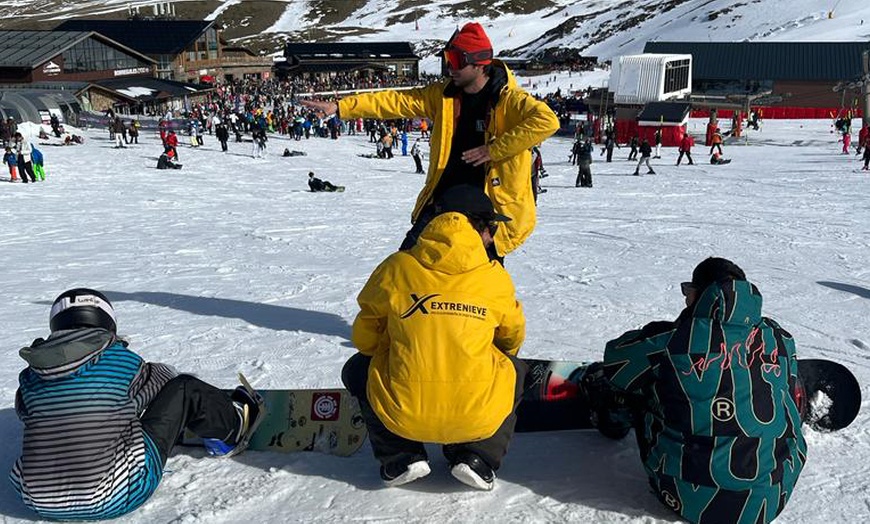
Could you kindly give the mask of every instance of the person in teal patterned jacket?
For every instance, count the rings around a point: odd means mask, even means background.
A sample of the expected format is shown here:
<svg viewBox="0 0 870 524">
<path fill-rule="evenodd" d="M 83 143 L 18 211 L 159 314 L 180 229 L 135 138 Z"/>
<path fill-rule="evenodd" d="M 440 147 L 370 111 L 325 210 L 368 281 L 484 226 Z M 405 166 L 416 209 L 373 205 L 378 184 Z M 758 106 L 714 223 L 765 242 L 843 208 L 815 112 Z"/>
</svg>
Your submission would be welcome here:
<svg viewBox="0 0 870 524">
<path fill-rule="evenodd" d="M 806 459 L 806 443 L 802 434 L 799 410 L 794 399 L 798 373 L 793 337 L 774 321 L 761 315 L 762 298 L 756 286 L 747 281 L 743 271 L 733 262 L 720 258 L 707 258 L 694 269 L 692 280 L 681 285 L 687 306 L 675 321 L 652 322 L 639 330 L 630 331 L 607 343 L 604 356 L 604 375 L 631 409 L 642 462 L 657 498 L 683 518 L 694 523 L 769 523 L 782 511 L 792 493 Z"/>
</svg>

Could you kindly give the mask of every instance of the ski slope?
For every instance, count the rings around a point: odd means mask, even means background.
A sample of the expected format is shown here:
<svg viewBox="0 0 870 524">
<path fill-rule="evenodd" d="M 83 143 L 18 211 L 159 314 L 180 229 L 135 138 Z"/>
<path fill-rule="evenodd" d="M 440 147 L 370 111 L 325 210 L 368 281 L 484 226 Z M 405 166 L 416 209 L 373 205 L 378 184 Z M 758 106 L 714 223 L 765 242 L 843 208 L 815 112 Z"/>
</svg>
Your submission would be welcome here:
<svg viewBox="0 0 870 524">
<path fill-rule="evenodd" d="M 381 161 L 357 156 L 375 151 L 364 136 L 291 141 L 272 135 L 266 159 L 252 160 L 250 143 L 231 143 L 228 154 L 207 134 L 204 148 L 180 147 L 182 171 L 156 171 L 160 139 L 152 132 L 143 133 L 138 146 L 114 150 L 105 130 L 87 130 L 84 146 L 42 146 L 50 173 L 44 184 L 8 184 L 0 174 L 0 319 L 0 442 L 0 471 L 8 472 L 20 448 L 20 425 L 12 408 L 18 372 L 24 365 L 16 350 L 48 332 L 48 311 L 53 298 L 65 289 L 84 285 L 105 291 L 116 306 L 120 332 L 146 360 L 166 362 L 220 386 L 232 387 L 240 370 L 259 388 L 338 387 L 341 365 L 352 353 L 349 328 L 357 311 L 355 298 L 373 268 L 401 243 L 422 180 L 409 156 Z M 716 254 L 736 261 L 765 296 L 765 312 L 795 336 L 799 356 L 831 358 L 852 367 L 868 398 L 870 356 L 870 178 L 854 155 L 842 155 L 829 121 L 765 121 L 761 131 L 724 146 L 730 166 L 710 166 L 703 146 L 695 147 L 696 166 L 674 166 L 677 151 L 668 148 L 653 164 L 658 175 L 635 177 L 625 149 L 615 151 L 613 164 L 594 156 L 592 189 L 574 188 L 576 169 L 567 162 L 571 141 L 554 137 L 543 144 L 547 193 L 539 197 L 539 224 L 531 238 L 505 261 L 528 317 L 525 357 L 599 359 L 606 341 L 654 319 L 674 319 L 684 304 L 678 285 L 701 259 Z M 492 493 L 473 492 L 453 479 L 436 447 L 430 447 L 433 475 L 403 488 L 383 489 L 369 444 L 350 459 L 312 454 L 246 453 L 234 460 L 207 460 L 198 449 L 184 449 L 170 458 L 162 485 L 146 505 L 123 519 L 124 523 L 359 522 L 402 523 L 525 522 L 675 522 L 649 491 L 632 437 L 615 443 L 590 431 L 516 435 Z M 809 460 L 780 523 L 863 522 L 870 520 L 870 423 L 866 403 L 852 427 L 833 435 L 808 431 Z M 0 482 L 0 519 L 11 524 L 35 519 L 16 498 L 8 482 Z M 341 194 L 307 193 L 307 173 L 348 187 Z M 704 122 L 692 120 L 689 128 L 702 144 Z M 280 158 L 285 147 L 306 152 L 307 156 Z"/>
</svg>

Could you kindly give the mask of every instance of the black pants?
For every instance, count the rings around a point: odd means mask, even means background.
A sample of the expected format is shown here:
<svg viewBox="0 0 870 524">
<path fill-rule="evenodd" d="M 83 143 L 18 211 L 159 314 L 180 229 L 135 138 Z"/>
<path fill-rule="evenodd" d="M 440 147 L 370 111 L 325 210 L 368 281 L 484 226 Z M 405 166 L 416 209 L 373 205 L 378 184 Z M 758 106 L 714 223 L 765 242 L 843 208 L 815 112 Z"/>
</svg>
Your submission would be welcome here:
<svg viewBox="0 0 870 524">
<path fill-rule="evenodd" d="M 416 173 L 420 174 L 424 173 L 421 157 L 418 155 L 413 155 L 416 167 Z"/>
<path fill-rule="evenodd" d="M 368 371 L 371 358 L 358 353 L 348 360 L 342 371 L 342 381 L 349 391 L 359 402 L 363 418 L 366 424 L 375 457 L 383 464 L 402 463 L 406 465 L 421 460 L 427 460 L 426 450 L 423 443 L 404 438 L 389 431 L 376 415 L 368 401 L 366 394 Z M 528 366 L 520 360 L 509 356 L 516 369 L 517 376 L 514 409 L 491 437 L 478 441 L 443 445 L 442 452 L 449 462 L 453 462 L 458 454 L 466 451 L 474 453 L 482 458 L 493 470 L 497 470 L 500 466 L 514 432 L 517 417 L 515 410 L 522 396 L 525 376 L 528 371 Z"/>
<path fill-rule="evenodd" d="M 586 160 L 582 160 L 579 162 L 578 175 L 576 181 L 575 186 L 580 187 L 592 187 L 592 182 L 591 163 Z"/>
<path fill-rule="evenodd" d="M 694 164 L 691 154 L 691 152 L 687 151 L 680 151 L 678 157 L 678 159 L 676 165 L 680 165 L 682 159 L 685 154 L 686 157 L 690 165 Z"/>
<path fill-rule="evenodd" d="M 224 152 L 228 150 L 227 142 L 225 139 L 221 139 L 220 141 L 221 147 Z"/>
<path fill-rule="evenodd" d="M 19 170 L 20 175 L 22 182 L 27 183 L 28 181 L 28 175 L 31 182 L 36 182 L 36 178 L 33 169 L 32 162 L 25 162 L 23 155 L 19 155 L 17 163 Z"/>
<path fill-rule="evenodd" d="M 721 155 L 723 154 L 721 144 L 717 143 L 712 145 L 710 151 L 710 155 L 712 155 L 714 151 L 714 150 L 718 149 L 719 154 Z"/>
<path fill-rule="evenodd" d="M 201 438 L 213 438 L 229 441 L 239 429 L 240 421 L 236 410 L 231 401 L 230 394 L 190 375 L 179 375 L 166 383 L 149 405 L 140 420 L 144 429 L 155 443 L 159 451 L 164 466 L 170 452 L 185 428 L 189 429 Z"/>
</svg>

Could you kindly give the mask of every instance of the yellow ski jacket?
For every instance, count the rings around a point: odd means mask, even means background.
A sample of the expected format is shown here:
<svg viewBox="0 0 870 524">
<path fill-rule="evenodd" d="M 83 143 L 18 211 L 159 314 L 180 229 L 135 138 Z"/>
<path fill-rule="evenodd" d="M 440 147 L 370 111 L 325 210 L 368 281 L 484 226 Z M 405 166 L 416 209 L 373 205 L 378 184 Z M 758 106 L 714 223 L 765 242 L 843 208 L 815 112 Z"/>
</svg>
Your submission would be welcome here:
<svg viewBox="0 0 870 524">
<path fill-rule="evenodd" d="M 559 129 L 559 119 L 544 102 L 537 100 L 519 87 L 513 74 L 502 62 L 494 60 L 494 67 L 502 68 L 506 76 L 506 83 L 500 90 L 487 127 L 486 138 L 491 158 L 484 190 L 493 202 L 496 211 L 513 219 L 498 229 L 495 239 L 499 255 L 503 256 L 519 247 L 533 231 L 536 221 L 536 208 L 530 180 L 531 174 L 531 147 L 539 144 Z M 416 221 L 422 209 L 431 202 L 433 193 L 449 160 L 455 124 L 459 115 L 458 92 L 450 79 L 424 87 L 401 91 L 390 90 L 347 97 L 338 102 L 340 118 L 398 118 L 425 117 L 433 121 L 430 143 L 429 167 L 425 184 L 418 197 L 412 216 L 412 222 Z"/>
<path fill-rule="evenodd" d="M 500 264 L 489 260 L 480 237 L 463 214 L 451 212 L 436 216 L 424 230 L 413 249 L 392 254 L 374 271 L 358 297 L 360 310 L 353 324 L 352 339 L 359 352 L 372 358 L 368 374 L 367 398 L 378 417 L 390 431 L 410 440 L 444 444 L 475 441 L 491 437 L 514 408 L 516 370 L 506 355 L 516 355 L 525 337 L 525 319 L 510 276 Z"/>
</svg>

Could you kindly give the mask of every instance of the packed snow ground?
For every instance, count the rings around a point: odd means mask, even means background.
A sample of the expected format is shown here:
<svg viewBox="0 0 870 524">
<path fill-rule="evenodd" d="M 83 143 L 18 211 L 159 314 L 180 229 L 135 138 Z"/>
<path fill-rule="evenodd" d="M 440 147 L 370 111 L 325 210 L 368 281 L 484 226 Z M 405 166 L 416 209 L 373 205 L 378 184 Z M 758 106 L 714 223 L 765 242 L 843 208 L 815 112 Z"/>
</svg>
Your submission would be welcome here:
<svg viewBox="0 0 870 524">
<path fill-rule="evenodd" d="M 48 311 L 53 297 L 69 287 L 86 286 L 104 290 L 116 305 L 120 332 L 146 360 L 166 362 L 220 386 L 232 387 L 240 370 L 260 388 L 336 387 L 342 363 L 354 352 L 349 341 L 357 294 L 374 267 L 400 244 L 423 177 L 414 173 L 411 157 L 380 161 L 357 156 L 375 151 L 364 136 L 292 141 L 272 136 L 266 159 L 252 160 L 250 142 L 234 144 L 225 155 L 211 136 L 201 149 L 181 148 L 182 171 L 156 171 L 159 139 L 145 132 L 137 145 L 114 150 L 104 130 L 88 130 L 84 146 L 42 146 L 50 173 L 46 182 L 26 185 L 0 182 L 1 329 L 0 334 L 0 471 L 8 471 L 20 450 L 20 425 L 12 408 L 18 372 L 24 365 L 15 350 L 48 333 Z M 658 175 L 633 177 L 626 149 L 616 150 L 613 164 L 594 156 L 594 189 L 574 188 L 576 169 L 567 162 L 570 140 L 556 137 L 543 144 L 547 193 L 539 197 L 539 224 L 531 239 L 505 261 L 526 311 L 528 326 L 524 356 L 569 359 L 598 359 L 606 341 L 654 319 L 673 319 L 684 305 L 678 285 L 705 256 L 731 257 L 763 291 L 766 312 L 794 334 L 800 356 L 836 359 L 855 370 L 866 399 L 870 382 L 870 203 L 870 177 L 854 155 L 841 155 L 829 121 L 766 121 L 761 132 L 749 132 L 746 140 L 724 145 L 730 166 L 710 166 L 703 146 L 695 147 L 696 166 L 674 166 L 676 150 L 668 149 L 653 163 Z M 473 492 L 451 478 L 437 448 L 430 447 L 433 475 L 403 488 L 382 489 L 369 444 L 349 459 L 312 454 L 248 453 L 232 460 L 206 460 L 197 449 L 185 449 L 171 458 L 161 487 L 148 503 L 122 521 L 131 523 L 340 522 L 671 522 L 675 520 L 649 492 L 632 437 L 613 443 L 592 431 L 516 435 L 492 493 Z M 853 426 L 834 435 L 808 431 L 809 461 L 780 523 L 863 522 L 870 520 L 870 422 L 865 404 Z M 5 522 L 28 522 L 35 517 L 17 500 L 8 482 L 0 482 L 0 514 Z M 340 194 L 306 192 L 307 172 L 348 187 Z M 280 158 L 284 147 L 307 152 L 307 156 Z M 690 127 L 701 143 L 704 122 L 692 120 Z"/>
</svg>

